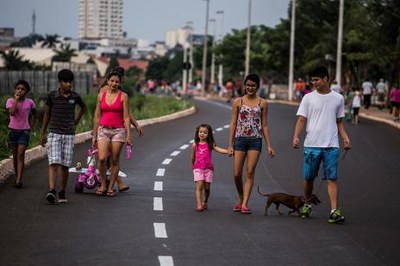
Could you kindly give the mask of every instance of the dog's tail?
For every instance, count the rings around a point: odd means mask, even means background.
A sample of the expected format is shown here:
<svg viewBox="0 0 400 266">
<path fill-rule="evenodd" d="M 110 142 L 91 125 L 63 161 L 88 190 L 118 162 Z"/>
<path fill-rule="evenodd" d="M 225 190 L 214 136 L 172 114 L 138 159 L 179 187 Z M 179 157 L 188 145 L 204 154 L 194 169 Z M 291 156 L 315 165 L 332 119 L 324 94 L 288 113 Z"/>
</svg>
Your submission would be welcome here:
<svg viewBox="0 0 400 266">
<path fill-rule="evenodd" d="M 264 194 L 260 192 L 259 186 L 257 186 L 257 191 L 260 195 L 268 197 L 266 196 L 270 196 L 270 194 Z"/>
</svg>

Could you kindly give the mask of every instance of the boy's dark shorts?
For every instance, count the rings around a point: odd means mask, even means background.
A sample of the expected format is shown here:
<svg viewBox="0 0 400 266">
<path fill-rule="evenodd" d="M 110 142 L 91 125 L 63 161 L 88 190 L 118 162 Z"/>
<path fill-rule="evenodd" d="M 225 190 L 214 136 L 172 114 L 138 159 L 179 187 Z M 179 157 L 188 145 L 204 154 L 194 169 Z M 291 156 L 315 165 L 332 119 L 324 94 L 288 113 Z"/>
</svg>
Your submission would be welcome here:
<svg viewBox="0 0 400 266">
<path fill-rule="evenodd" d="M 9 129 L 8 136 L 8 140 L 9 144 L 13 146 L 22 145 L 28 146 L 29 145 L 30 135 L 30 130 L 23 130 Z"/>
<path fill-rule="evenodd" d="M 248 137 L 236 137 L 234 140 L 234 150 L 237 151 L 242 151 L 246 152 L 250 150 L 255 150 L 261 152 L 262 148 L 262 138 Z"/>
</svg>

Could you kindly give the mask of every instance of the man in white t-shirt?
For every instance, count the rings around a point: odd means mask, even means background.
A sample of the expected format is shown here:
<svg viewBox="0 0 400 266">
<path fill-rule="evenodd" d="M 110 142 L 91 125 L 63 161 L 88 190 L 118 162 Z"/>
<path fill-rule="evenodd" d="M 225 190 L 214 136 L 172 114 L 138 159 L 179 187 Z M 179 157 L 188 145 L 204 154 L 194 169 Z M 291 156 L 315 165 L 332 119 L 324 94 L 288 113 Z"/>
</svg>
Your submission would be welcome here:
<svg viewBox="0 0 400 266">
<path fill-rule="evenodd" d="M 304 186 L 304 191 L 306 202 L 311 199 L 312 195 L 314 179 L 318 176 L 319 167 L 321 162 L 323 163 L 324 177 L 327 181 L 328 191 L 331 208 L 331 211 L 328 222 L 333 223 L 343 222 L 345 219 L 340 209 L 338 209 L 338 198 L 337 175 L 339 152 L 339 133 L 343 140 L 344 149 L 347 150 L 351 148 L 350 140 L 343 125 L 342 119 L 344 116 L 344 100 L 343 96 L 330 90 L 329 85 L 329 75 L 328 70 L 324 67 L 318 67 L 310 73 L 311 82 L 314 87 L 314 91 L 304 96 L 297 111 L 298 119 L 295 128 L 293 140 L 293 148 L 300 148 L 300 136 L 305 124 L 307 133 L 304 143 L 304 159 L 303 172 L 305 181 Z M 307 202 L 300 211 L 300 218 L 308 217 L 311 212 L 311 206 Z"/>
<path fill-rule="evenodd" d="M 368 78 L 362 83 L 363 97 L 364 105 L 365 109 L 368 109 L 371 104 L 371 97 L 373 89 L 373 85 L 369 79 Z"/>
</svg>

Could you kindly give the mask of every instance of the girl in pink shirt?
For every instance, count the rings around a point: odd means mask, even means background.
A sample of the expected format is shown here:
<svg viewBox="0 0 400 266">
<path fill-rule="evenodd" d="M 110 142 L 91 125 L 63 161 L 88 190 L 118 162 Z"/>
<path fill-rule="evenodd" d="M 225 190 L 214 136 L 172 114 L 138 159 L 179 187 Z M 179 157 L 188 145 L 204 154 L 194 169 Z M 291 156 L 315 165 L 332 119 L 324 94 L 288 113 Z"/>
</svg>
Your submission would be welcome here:
<svg viewBox="0 0 400 266">
<path fill-rule="evenodd" d="M 15 93 L 13 97 L 8 99 L 6 103 L 6 108 L 10 116 L 9 131 L 9 144 L 12 148 L 13 158 L 13 162 L 16 179 L 15 188 L 22 188 L 22 175 L 24 170 L 25 152 L 29 144 L 30 131 L 34 127 L 36 119 L 36 107 L 34 102 L 32 99 L 26 98 L 26 94 L 31 90 L 29 83 L 24 80 L 19 80 L 14 86 Z"/>
<path fill-rule="evenodd" d="M 191 156 L 194 179 L 196 186 L 195 197 L 196 195 L 197 206 L 196 211 L 202 211 L 208 208 L 207 204 L 210 193 L 210 187 L 212 182 L 214 169 L 211 153 L 213 149 L 214 150 L 222 154 L 228 154 L 228 150 L 217 146 L 214 140 L 213 133 L 211 126 L 207 124 L 200 124 L 196 129 L 195 140 L 192 146 Z"/>
</svg>

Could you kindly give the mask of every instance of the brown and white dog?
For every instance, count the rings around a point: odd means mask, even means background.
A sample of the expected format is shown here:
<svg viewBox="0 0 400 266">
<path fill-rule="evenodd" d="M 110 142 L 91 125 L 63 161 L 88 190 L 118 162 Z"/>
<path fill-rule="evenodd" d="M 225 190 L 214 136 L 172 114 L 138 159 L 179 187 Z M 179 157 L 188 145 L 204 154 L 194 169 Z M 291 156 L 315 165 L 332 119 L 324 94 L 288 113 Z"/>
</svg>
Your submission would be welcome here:
<svg viewBox="0 0 400 266">
<path fill-rule="evenodd" d="M 267 211 L 271 204 L 275 204 L 277 212 L 281 215 L 283 214 L 279 209 L 280 203 L 293 210 L 288 212 L 288 214 L 295 212 L 299 213 L 300 208 L 306 203 L 304 196 L 295 196 L 284 193 L 277 193 L 265 194 L 261 193 L 259 187 L 257 187 L 257 192 L 261 195 L 267 197 L 268 197 L 265 208 L 264 215 L 267 215 Z M 311 204 L 311 203 L 316 205 L 322 202 L 319 199 L 316 195 L 312 194 L 311 198 L 306 202 Z"/>
</svg>

